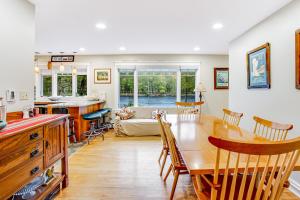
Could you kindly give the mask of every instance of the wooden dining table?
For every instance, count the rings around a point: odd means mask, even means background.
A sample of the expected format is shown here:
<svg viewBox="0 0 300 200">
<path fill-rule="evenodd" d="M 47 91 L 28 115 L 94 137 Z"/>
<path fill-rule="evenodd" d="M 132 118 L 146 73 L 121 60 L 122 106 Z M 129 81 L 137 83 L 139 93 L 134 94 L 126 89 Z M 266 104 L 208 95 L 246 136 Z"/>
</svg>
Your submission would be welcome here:
<svg viewBox="0 0 300 200">
<path fill-rule="evenodd" d="M 214 116 L 200 115 L 190 115 L 188 116 L 173 114 L 166 115 L 166 120 L 171 123 L 171 129 L 174 135 L 179 150 L 191 176 L 199 176 L 203 174 L 213 174 L 215 168 L 217 148 L 207 141 L 209 136 L 214 136 L 237 141 L 241 141 L 259 143 L 266 142 L 264 143 L 273 142 L 256 135 L 239 127 L 228 124 L 221 119 Z M 223 157 L 221 151 L 221 156 L 220 165 L 225 167 L 227 159 L 224 152 Z M 300 171 L 300 163 L 299 159 L 294 168 L 294 171 Z M 243 165 L 240 165 L 239 171 L 243 172 Z M 250 165 L 256 166 L 254 160 L 252 165 L 250 160 Z M 234 170 L 234 163 L 232 163 L 232 167 Z M 221 166 L 220 170 L 222 170 Z"/>
</svg>

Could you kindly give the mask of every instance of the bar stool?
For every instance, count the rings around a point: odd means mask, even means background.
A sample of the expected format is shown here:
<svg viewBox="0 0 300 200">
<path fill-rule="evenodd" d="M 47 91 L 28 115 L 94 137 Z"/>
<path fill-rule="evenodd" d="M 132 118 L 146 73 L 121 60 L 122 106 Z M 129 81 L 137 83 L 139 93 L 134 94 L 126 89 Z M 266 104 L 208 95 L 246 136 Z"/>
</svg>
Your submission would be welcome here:
<svg viewBox="0 0 300 200">
<path fill-rule="evenodd" d="M 82 134 L 87 138 L 88 142 L 89 145 L 90 141 L 91 140 L 100 135 L 101 135 L 103 140 L 104 140 L 104 131 L 105 127 L 103 125 L 102 127 L 101 121 L 105 113 L 105 112 L 101 111 L 101 110 L 91 113 L 85 114 L 82 116 L 84 120 L 85 120 L 89 121 L 90 127 L 90 129 L 86 132 Z"/>
<path fill-rule="evenodd" d="M 112 109 L 110 108 L 106 108 L 99 110 L 103 112 L 102 127 L 104 127 L 107 131 L 112 128 L 113 128 L 113 124 L 111 122 L 112 119 L 111 116 Z M 108 120 L 105 119 L 109 118 L 108 119 Z"/>
</svg>

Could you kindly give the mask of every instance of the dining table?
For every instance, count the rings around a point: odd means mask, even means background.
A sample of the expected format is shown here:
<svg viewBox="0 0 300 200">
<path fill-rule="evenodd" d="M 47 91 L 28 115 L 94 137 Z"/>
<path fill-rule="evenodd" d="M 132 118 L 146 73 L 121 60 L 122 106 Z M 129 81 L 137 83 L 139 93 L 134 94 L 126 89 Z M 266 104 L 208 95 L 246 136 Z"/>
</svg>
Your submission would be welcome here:
<svg viewBox="0 0 300 200">
<path fill-rule="evenodd" d="M 209 136 L 219 137 L 219 138 L 243 142 L 264 143 L 273 142 L 263 137 L 258 136 L 251 132 L 234 125 L 229 124 L 215 116 L 195 114 L 194 115 L 166 114 L 166 121 L 171 123 L 171 129 L 176 141 L 177 147 L 187 167 L 189 174 L 198 182 L 197 185 L 201 185 L 199 183 L 201 175 L 214 174 L 214 171 L 216 163 L 217 147 L 213 146 L 208 140 Z M 224 170 L 227 162 L 227 155 L 225 151 L 221 151 L 220 162 L 220 171 Z M 292 171 L 300 171 L 300 163 L 299 159 Z M 255 167 L 256 160 L 250 161 L 248 171 L 251 171 L 251 167 Z M 245 165 L 241 164 L 237 170 L 242 173 Z M 235 163 L 230 163 L 229 166 L 232 170 L 235 168 Z M 246 163 L 246 155 L 244 155 L 244 159 L 241 155 L 241 160 L 245 159 Z"/>
</svg>

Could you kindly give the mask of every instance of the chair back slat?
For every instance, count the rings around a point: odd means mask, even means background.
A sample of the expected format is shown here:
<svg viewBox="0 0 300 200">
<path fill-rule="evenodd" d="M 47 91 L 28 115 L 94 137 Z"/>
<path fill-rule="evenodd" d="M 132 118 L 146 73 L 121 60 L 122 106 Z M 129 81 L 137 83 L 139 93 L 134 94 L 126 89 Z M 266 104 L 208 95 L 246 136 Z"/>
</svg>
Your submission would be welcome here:
<svg viewBox="0 0 300 200">
<path fill-rule="evenodd" d="M 214 170 L 213 185 L 220 187 L 220 189 L 212 188 L 211 193 L 211 200 L 219 199 L 223 200 L 227 199 L 231 200 L 235 199 L 240 200 L 246 199 L 247 200 L 275 200 L 279 199 L 283 191 L 284 186 L 295 166 L 300 154 L 300 137 L 291 140 L 263 143 L 252 143 L 228 140 L 217 138 L 210 136 L 209 139 L 210 143 L 217 147 L 215 167 Z M 227 158 L 225 166 L 224 162 L 224 158 Z"/>
<path fill-rule="evenodd" d="M 171 124 L 165 120 L 163 119 L 161 119 L 164 130 L 165 130 L 167 142 L 169 147 L 170 154 L 172 165 L 175 167 L 180 166 L 181 163 L 180 160 L 179 152 L 176 145 L 176 141 L 172 132 L 171 128 Z"/>
<path fill-rule="evenodd" d="M 176 102 L 177 110 L 177 114 L 180 115 L 181 118 L 185 118 L 188 119 L 193 117 L 197 114 L 201 114 L 201 107 L 204 102 L 202 101 L 198 102 Z"/>
<path fill-rule="evenodd" d="M 167 140 L 166 135 L 163 124 L 162 123 L 162 114 L 157 114 L 156 117 L 158 121 L 160 129 L 161 136 L 161 140 L 164 146 L 165 147 L 169 148 L 168 147 L 168 143 Z"/>
<path fill-rule="evenodd" d="M 256 123 L 254 129 L 254 133 L 255 135 L 263 137 L 273 141 L 282 141 L 286 139 L 289 129 L 290 131 L 293 127 L 293 125 L 289 124 L 282 124 L 275 122 L 270 121 L 256 116 L 253 117 L 253 118 Z"/>
<path fill-rule="evenodd" d="M 243 115 L 243 113 L 239 113 L 231 111 L 227 109 L 223 109 L 223 121 L 232 125 L 238 126 L 240 122 L 240 120 Z"/>
</svg>

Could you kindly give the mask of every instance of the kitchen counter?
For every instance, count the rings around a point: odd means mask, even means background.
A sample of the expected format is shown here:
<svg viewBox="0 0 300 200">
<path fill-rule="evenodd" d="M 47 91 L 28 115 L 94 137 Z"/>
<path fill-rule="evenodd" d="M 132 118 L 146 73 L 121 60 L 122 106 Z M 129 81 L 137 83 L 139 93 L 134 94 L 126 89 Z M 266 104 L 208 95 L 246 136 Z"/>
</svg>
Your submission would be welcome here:
<svg viewBox="0 0 300 200">
<path fill-rule="evenodd" d="M 48 114 L 52 114 L 53 113 L 57 114 L 59 108 L 66 108 L 71 117 L 73 118 L 74 122 L 74 130 L 77 142 L 78 141 L 82 141 L 80 140 L 85 139 L 81 137 L 83 133 L 89 130 L 89 122 L 85 120 L 83 120 L 82 115 L 89 113 L 94 112 L 102 108 L 103 108 L 105 101 L 87 101 L 82 100 L 74 101 L 51 101 L 45 100 L 47 101 L 36 101 L 35 104 L 35 108 L 40 108 L 40 110 L 46 110 L 47 115 Z"/>
</svg>

